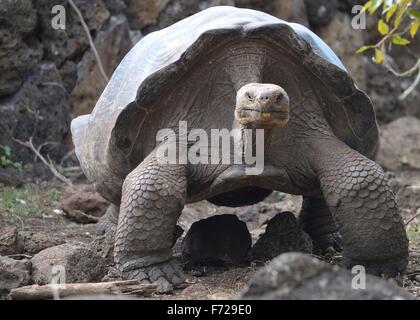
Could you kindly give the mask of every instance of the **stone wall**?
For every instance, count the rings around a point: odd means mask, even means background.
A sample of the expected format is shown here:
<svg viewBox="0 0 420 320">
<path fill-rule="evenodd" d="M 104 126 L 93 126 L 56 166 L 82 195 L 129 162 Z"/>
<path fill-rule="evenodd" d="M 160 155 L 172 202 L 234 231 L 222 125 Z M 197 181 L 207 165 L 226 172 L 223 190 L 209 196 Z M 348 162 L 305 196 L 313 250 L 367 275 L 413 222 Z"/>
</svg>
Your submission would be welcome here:
<svg viewBox="0 0 420 320">
<path fill-rule="evenodd" d="M 72 148 L 69 132 L 69 124 L 72 117 L 90 112 L 106 85 L 90 46 L 87 36 L 76 13 L 66 0 L 1 0 L 0 5 L 0 145 L 8 145 L 12 147 L 14 159 L 27 162 L 33 161 L 33 154 L 13 141 L 13 137 L 25 141 L 32 137 L 36 146 L 43 145 L 42 153 L 48 154 L 55 160 L 59 160 Z M 343 0 L 74 0 L 85 20 L 102 61 L 107 77 L 111 77 L 117 65 L 133 45 L 147 33 L 160 29 L 208 7 L 218 5 L 232 5 L 261 10 L 284 19 L 304 24 L 320 35 L 340 57 L 348 68 L 358 86 L 367 91 L 373 100 L 380 122 L 388 122 L 403 115 L 420 115 L 418 104 L 419 94 L 418 90 L 405 101 L 399 101 L 397 96 L 410 83 L 408 79 L 399 80 L 388 74 L 382 67 L 374 65 L 369 58 L 355 55 L 355 50 L 364 43 L 372 41 L 377 35 L 372 24 L 369 31 L 356 31 L 351 28 L 351 6 L 361 1 Z M 64 5 L 67 13 L 66 30 L 55 30 L 51 27 L 52 7 L 58 4 Z M 397 65 L 410 65 L 410 57 L 398 54 Z"/>
</svg>

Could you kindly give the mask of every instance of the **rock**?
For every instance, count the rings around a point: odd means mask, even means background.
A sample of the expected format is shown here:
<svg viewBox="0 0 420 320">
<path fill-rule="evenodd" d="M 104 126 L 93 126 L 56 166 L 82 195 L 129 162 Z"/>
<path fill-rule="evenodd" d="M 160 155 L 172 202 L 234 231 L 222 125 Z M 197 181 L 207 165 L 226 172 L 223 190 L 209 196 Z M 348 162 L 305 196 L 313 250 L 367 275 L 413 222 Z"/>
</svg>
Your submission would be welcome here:
<svg viewBox="0 0 420 320">
<path fill-rule="evenodd" d="M 286 252 L 299 251 L 299 252 L 312 253 L 312 242 L 310 236 L 303 231 L 294 215 L 290 212 L 283 212 L 278 214 L 268 222 L 265 233 L 261 235 L 249 253 L 252 260 L 266 261 L 270 260 L 279 255 Z"/>
<path fill-rule="evenodd" d="M 306 9 L 305 2 L 304 0 L 274 0 L 274 6 L 272 14 L 277 17 L 286 21 L 298 23 L 304 25 L 308 27 L 309 25 Z"/>
<path fill-rule="evenodd" d="M 218 215 L 193 223 L 183 242 L 182 257 L 185 262 L 189 265 L 205 264 L 214 265 L 236 265 L 244 262 L 251 247 L 251 236 L 245 223 L 240 221 L 235 215 Z"/>
<path fill-rule="evenodd" d="M 68 218 L 79 223 L 90 223 L 97 222 L 101 216 L 105 214 L 106 210 L 109 205 L 109 203 L 97 193 L 92 185 L 76 185 L 71 187 L 66 188 L 60 203 L 60 207 Z"/>
<path fill-rule="evenodd" d="M 34 37 L 28 36 L 34 29 L 37 23 L 37 14 L 32 4 L 32 0 L 22 0 L 20 1 L 4 1 L 0 2 L 0 75 L 0 96 L 12 94 L 18 90 L 28 72 L 33 69 L 42 57 L 43 50 L 40 44 Z"/>
<path fill-rule="evenodd" d="M 338 8 L 338 4 L 336 0 L 305 0 L 307 15 L 311 26 L 315 27 L 327 25 L 333 18 L 336 13 Z"/>
<path fill-rule="evenodd" d="M 11 146 L 12 152 L 11 157 L 13 161 L 33 162 L 34 158 L 33 152 L 27 148 L 17 143 L 13 142 L 13 138 L 26 142 L 32 137 L 33 143 L 36 148 L 45 143 L 42 149 L 41 153 L 50 155 L 52 159 L 61 159 L 62 156 L 67 153 L 65 143 L 69 129 L 70 118 L 68 94 L 63 85 L 62 79 L 54 63 L 44 63 L 37 66 L 33 72 L 20 89 L 13 96 L 9 96 L 0 100 L 0 144 Z"/>
<path fill-rule="evenodd" d="M 375 300 L 379 299 L 406 300 L 413 300 L 414 297 L 394 284 L 372 275 L 366 274 L 366 284 L 365 289 L 352 289 L 352 283 L 361 283 L 354 278 L 358 274 L 352 274 L 350 270 L 345 270 L 327 263 L 319 260 L 309 255 L 300 253 L 285 253 L 276 258 L 254 275 L 246 287 L 239 295 L 238 299 L 261 300 Z"/>
<path fill-rule="evenodd" d="M 58 238 L 51 235 L 47 233 L 41 232 L 20 231 L 19 234 L 19 241 L 22 247 L 22 252 L 26 254 L 33 255 L 47 248 L 59 245 L 65 243 L 65 238 Z"/>
<path fill-rule="evenodd" d="M 259 211 L 257 207 L 252 206 L 250 207 L 239 208 L 238 217 L 240 220 L 246 222 L 253 221 L 257 220 L 259 213 Z"/>
<path fill-rule="evenodd" d="M 23 179 L 21 171 L 16 168 L 12 166 L 7 167 L 7 168 L 0 166 L 0 185 L 15 187 L 19 187 L 23 185 L 24 183 L 24 179 Z M 2 155 L 2 153 L 0 150 L 0 155 Z"/>
<path fill-rule="evenodd" d="M 406 88 L 414 81 L 414 77 L 408 78 L 400 78 L 396 77 L 387 71 L 383 66 L 374 64 L 369 57 L 365 57 L 365 65 L 367 76 L 366 92 L 372 100 L 379 123 L 385 124 L 404 116 L 412 116 L 420 118 L 420 108 L 418 107 L 420 98 L 420 89 L 418 86 L 405 100 L 400 100 L 399 97 Z"/>
<path fill-rule="evenodd" d="M 355 50 L 365 44 L 363 33 L 358 30 L 354 30 L 351 25 L 351 18 L 345 13 L 341 12 L 337 12 L 332 20 L 329 24 L 316 29 L 316 33 L 329 45 L 342 61 L 357 85 L 362 89 L 366 88 L 366 74 L 364 61 L 360 55 L 355 54 Z M 340 29 L 340 33 L 336 31 Z"/>
<path fill-rule="evenodd" d="M 105 235 L 97 236 L 89 245 L 89 249 L 94 252 L 102 258 L 103 258 L 107 266 L 110 266 L 114 264 L 113 254 L 115 239 L 115 230 L 113 233 L 112 231 L 104 234 Z"/>
<path fill-rule="evenodd" d="M 77 81 L 77 64 L 70 60 L 68 60 L 60 67 L 59 72 L 63 80 L 63 84 L 67 91 L 68 92 L 72 92 L 72 91 L 76 85 Z"/>
<path fill-rule="evenodd" d="M 263 1 L 257 0 L 235 0 L 235 6 L 242 8 L 247 8 L 256 10 L 271 14 L 270 13 L 274 11 L 274 3 L 278 0 L 267 0 Z"/>
<path fill-rule="evenodd" d="M 28 34 L 33 31 L 36 25 L 37 21 L 37 13 L 33 6 L 33 1 L 29 0 L 20 0 L 18 1 L 1 1 L 0 6 L 0 28 L 8 30 L 15 35 L 24 35 Z"/>
<path fill-rule="evenodd" d="M 127 7 L 126 13 L 127 13 L 131 29 L 141 29 L 145 27 L 156 23 L 159 15 L 164 7 L 168 4 L 169 0 L 125 0 Z M 186 1 L 176 1 L 181 3 Z"/>
<path fill-rule="evenodd" d="M 90 50 L 85 53 L 78 67 L 77 83 L 71 95 L 72 111 L 72 115 L 78 115 L 91 113 L 97 101 L 107 84 L 101 73 L 93 52 Z M 102 62 L 106 74 L 110 77 L 120 62 L 133 45 L 130 35 L 128 24 L 125 17 L 112 17 L 105 30 L 99 32 L 95 40 L 95 45 Z"/>
<path fill-rule="evenodd" d="M 413 117 L 402 117 L 382 127 L 380 136 L 381 140 L 381 145 L 377 157 L 377 162 L 386 169 L 395 171 L 404 167 L 406 168 L 411 167 L 411 168 L 420 169 L 420 146 L 418 142 L 420 141 L 420 120 Z"/>
<path fill-rule="evenodd" d="M 22 253 L 22 246 L 19 240 L 18 233 L 16 227 L 6 227 L 5 229 L 1 230 L 0 231 L 0 256 L 4 256 L 18 254 Z"/>
<path fill-rule="evenodd" d="M 66 244 L 62 244 L 62 245 L 51 247 L 42 251 L 34 256 L 31 260 L 33 267 L 33 281 L 37 284 L 41 285 L 50 283 L 52 278 L 53 267 L 65 268 L 65 283 L 76 283 L 99 282 L 107 272 L 105 260 L 91 250 L 82 246 Z"/>
<path fill-rule="evenodd" d="M 420 171 L 413 169 L 415 170 L 406 170 L 394 173 L 388 171 L 386 174 L 391 186 L 393 190 L 396 195 L 396 200 L 403 216 L 404 220 L 410 219 L 420 208 Z"/>
<path fill-rule="evenodd" d="M 0 296 L 8 294 L 10 290 L 16 288 L 27 285 L 31 283 L 31 263 L 28 259 L 20 260 L 15 260 L 8 257 L 4 257 L 0 256 Z"/>
<path fill-rule="evenodd" d="M 41 28 L 40 33 L 43 45 L 46 50 L 46 58 L 55 61 L 59 67 L 66 59 L 76 57 L 89 47 L 89 43 L 86 33 L 81 24 L 79 18 L 74 10 L 66 0 L 38 0 L 34 3 L 38 11 Z M 93 0 L 89 1 L 81 0 L 74 0 L 74 2 L 79 9 L 92 35 L 100 31 L 104 23 L 108 20 L 110 15 L 102 0 Z M 63 5 L 66 10 L 66 26 L 65 30 L 57 30 L 53 29 L 51 22 L 55 14 L 51 13 L 51 8 L 56 5 Z"/>
<path fill-rule="evenodd" d="M 240 7 L 247 7 L 237 1 L 229 0 L 176 0 L 178 1 L 170 0 L 171 1 L 165 0 L 156 1 L 150 0 L 132 0 L 130 1 L 148 3 L 157 2 L 147 8 L 152 11 L 146 21 L 149 21 L 149 24 L 142 27 L 142 32 L 146 33 L 164 28 L 189 16 L 200 11 L 213 6 L 230 5 L 236 5 Z M 134 14 L 132 10 L 127 12 L 130 21 L 130 14 Z M 130 22 L 131 29 L 136 29 L 134 24 Z M 165 6 L 159 6 L 162 2 L 167 2 Z M 159 15 L 154 14 L 159 10 Z M 243 0 L 238 1 L 243 3 Z M 156 21 L 153 23 L 150 21 Z M 249 0 L 244 1 L 249 2 Z"/>
<path fill-rule="evenodd" d="M 103 0 L 103 1 L 109 12 L 113 15 L 117 15 L 123 13 L 127 8 L 127 7 L 126 3 L 122 0 Z"/>
</svg>

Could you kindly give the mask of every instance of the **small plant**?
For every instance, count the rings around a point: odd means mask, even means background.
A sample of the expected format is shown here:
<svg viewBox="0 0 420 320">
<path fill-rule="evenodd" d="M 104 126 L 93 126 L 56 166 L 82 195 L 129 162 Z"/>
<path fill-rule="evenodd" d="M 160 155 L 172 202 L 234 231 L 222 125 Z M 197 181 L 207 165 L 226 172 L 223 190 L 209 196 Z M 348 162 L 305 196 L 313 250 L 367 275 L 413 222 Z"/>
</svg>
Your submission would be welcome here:
<svg viewBox="0 0 420 320">
<path fill-rule="evenodd" d="M 394 45 L 399 46 L 407 46 L 413 41 L 417 34 L 420 27 L 420 12 L 417 8 L 418 0 L 371 0 L 366 2 L 362 10 L 372 15 L 379 12 L 377 27 L 378 31 L 382 38 L 375 44 L 363 46 L 357 50 L 358 54 L 372 49 L 374 53 L 373 61 L 377 64 L 381 64 L 397 77 L 409 77 L 417 73 L 417 75 L 413 82 L 399 98 L 404 100 L 414 89 L 420 81 L 420 57 L 417 57 L 417 62 L 408 70 L 401 72 L 394 69 L 389 62 L 389 53 Z"/>
<path fill-rule="evenodd" d="M 0 145 L 0 149 L 2 154 L 0 154 L 0 166 L 4 168 L 11 167 L 13 167 L 20 170 L 22 169 L 22 164 L 19 162 L 15 162 L 11 159 L 12 155 L 12 150 L 9 146 L 5 145 Z"/>
</svg>

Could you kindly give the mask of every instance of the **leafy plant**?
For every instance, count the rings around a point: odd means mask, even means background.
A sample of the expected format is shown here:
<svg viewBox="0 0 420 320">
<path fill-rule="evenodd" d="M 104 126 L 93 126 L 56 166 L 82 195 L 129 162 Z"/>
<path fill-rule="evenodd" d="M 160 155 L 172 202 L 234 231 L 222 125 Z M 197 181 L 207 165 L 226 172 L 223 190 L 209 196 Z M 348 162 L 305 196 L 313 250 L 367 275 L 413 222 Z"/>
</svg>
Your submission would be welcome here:
<svg viewBox="0 0 420 320">
<path fill-rule="evenodd" d="M 14 167 L 19 170 L 22 169 L 22 164 L 19 162 L 15 162 L 11 159 L 12 155 L 12 150 L 9 146 L 5 145 L 0 145 L 0 150 L 1 150 L 3 154 L 0 155 L 0 166 L 4 167 L 5 168 L 10 167 Z"/>
<path fill-rule="evenodd" d="M 417 61 L 413 67 L 403 72 L 398 71 L 393 68 L 389 62 L 389 53 L 394 45 L 399 46 L 406 46 L 410 44 L 416 36 L 420 27 L 420 11 L 417 11 L 418 0 L 371 0 L 366 2 L 361 11 L 368 12 L 370 16 L 379 13 L 377 28 L 382 38 L 375 44 L 363 46 L 357 50 L 358 54 L 369 50 L 373 50 L 373 61 L 377 64 L 382 64 L 397 77 L 409 77 L 417 72 L 417 76 L 413 82 L 400 97 L 400 99 L 406 98 L 414 89 L 420 81 L 420 57 L 417 57 Z"/>
</svg>

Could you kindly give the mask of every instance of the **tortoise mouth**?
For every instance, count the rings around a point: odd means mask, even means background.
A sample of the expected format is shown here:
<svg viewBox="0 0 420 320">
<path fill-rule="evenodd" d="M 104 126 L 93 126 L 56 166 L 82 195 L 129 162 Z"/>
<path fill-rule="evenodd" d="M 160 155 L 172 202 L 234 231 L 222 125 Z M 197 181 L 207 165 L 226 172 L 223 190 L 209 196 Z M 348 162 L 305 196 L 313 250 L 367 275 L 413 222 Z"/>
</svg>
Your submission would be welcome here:
<svg viewBox="0 0 420 320">
<path fill-rule="evenodd" d="M 284 110 L 269 110 L 271 111 L 249 108 L 241 108 L 234 113 L 238 121 L 243 125 L 255 127 L 278 127 L 282 128 L 288 123 L 289 119 L 289 112 Z"/>
</svg>

